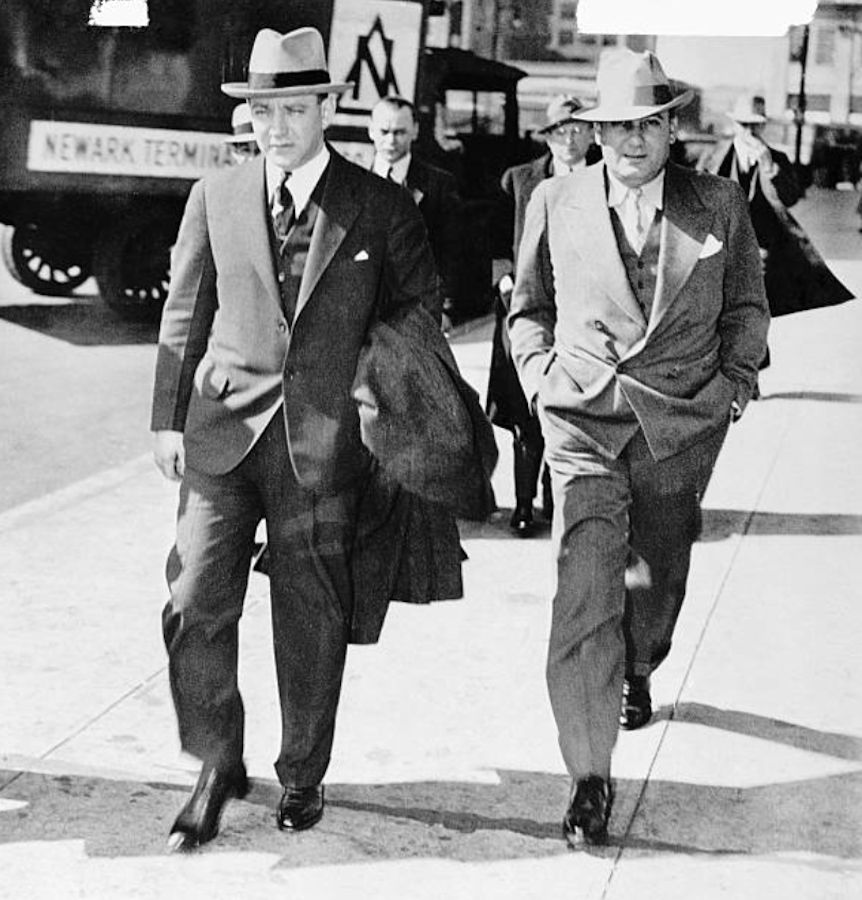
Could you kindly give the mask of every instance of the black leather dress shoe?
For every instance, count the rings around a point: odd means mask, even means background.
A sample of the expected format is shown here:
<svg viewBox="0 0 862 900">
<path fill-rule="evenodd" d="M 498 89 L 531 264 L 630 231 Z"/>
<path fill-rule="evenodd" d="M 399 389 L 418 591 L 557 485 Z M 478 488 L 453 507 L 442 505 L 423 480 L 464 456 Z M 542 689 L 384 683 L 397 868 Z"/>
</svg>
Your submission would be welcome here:
<svg viewBox="0 0 862 900">
<path fill-rule="evenodd" d="M 629 676 L 624 679 L 619 724 L 624 730 L 635 730 L 644 726 L 651 720 L 652 712 L 649 677 L 644 676 Z"/>
<path fill-rule="evenodd" d="M 277 809 L 276 819 L 279 828 L 291 831 L 300 831 L 310 828 L 319 822 L 323 815 L 324 807 L 324 789 L 322 784 L 307 788 L 285 788 Z"/>
<path fill-rule="evenodd" d="M 570 847 L 575 848 L 585 845 L 595 846 L 607 844 L 608 825 L 613 799 L 613 790 L 610 782 L 594 774 L 578 781 L 574 787 L 573 795 L 562 824 L 563 834 Z"/>
<path fill-rule="evenodd" d="M 247 794 L 249 787 L 245 766 L 241 763 L 227 772 L 211 767 L 204 767 L 199 777 L 193 792 L 174 822 L 168 840 L 168 851 L 173 852 L 187 852 L 213 839 L 218 832 L 221 814 L 226 801 L 231 797 L 242 798 Z"/>
<path fill-rule="evenodd" d="M 533 533 L 534 525 L 532 503 L 526 504 L 518 503 L 514 510 L 509 523 L 510 530 L 516 535 L 520 537 L 528 537 Z"/>
</svg>

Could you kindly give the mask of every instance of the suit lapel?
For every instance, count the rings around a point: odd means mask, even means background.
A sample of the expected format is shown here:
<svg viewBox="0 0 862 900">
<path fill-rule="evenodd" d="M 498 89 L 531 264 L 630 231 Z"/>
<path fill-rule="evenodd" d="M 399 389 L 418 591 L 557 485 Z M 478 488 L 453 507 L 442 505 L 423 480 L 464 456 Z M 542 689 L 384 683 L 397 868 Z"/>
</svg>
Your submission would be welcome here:
<svg viewBox="0 0 862 900">
<path fill-rule="evenodd" d="M 586 169 L 583 178 L 568 177 L 560 180 L 560 189 L 568 193 L 563 205 L 567 214 L 565 218 L 575 251 L 585 263 L 595 282 L 613 303 L 635 322 L 645 327 L 646 321 L 632 289 L 619 251 L 611 222 L 604 180 L 604 166 L 598 164 Z"/>
<path fill-rule="evenodd" d="M 270 227 L 264 171 L 264 158 L 262 154 L 255 159 L 242 164 L 237 174 L 237 190 L 232 196 L 234 207 L 232 218 L 240 229 L 248 258 L 276 305 L 280 308 L 281 304 L 271 249 Z"/>
<path fill-rule="evenodd" d="M 330 147 L 331 158 L 326 174 L 326 183 L 311 238 L 308 256 L 297 298 L 297 317 L 308 302 L 324 271 L 329 264 L 360 211 L 360 203 L 346 164 Z"/>
<path fill-rule="evenodd" d="M 667 165 L 665 180 L 664 208 L 662 220 L 661 247 L 659 256 L 656 289 L 648 331 L 652 332 L 678 295 L 697 262 L 709 229 L 713 214 L 701 200 L 692 183 L 693 175 L 672 164 Z"/>
</svg>

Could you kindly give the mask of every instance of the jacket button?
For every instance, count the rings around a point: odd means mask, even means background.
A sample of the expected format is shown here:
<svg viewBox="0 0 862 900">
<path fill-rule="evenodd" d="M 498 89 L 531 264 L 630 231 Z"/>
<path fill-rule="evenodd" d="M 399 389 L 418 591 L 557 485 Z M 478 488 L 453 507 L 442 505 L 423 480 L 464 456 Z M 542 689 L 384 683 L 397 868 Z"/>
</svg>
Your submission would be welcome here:
<svg viewBox="0 0 862 900">
<path fill-rule="evenodd" d="M 279 283 L 283 284 L 285 281 L 285 273 L 283 272 L 279 272 L 278 275 L 278 279 Z"/>
<path fill-rule="evenodd" d="M 600 320 L 595 320 L 593 324 L 595 329 L 600 332 L 605 333 L 607 329 L 604 323 Z"/>
<path fill-rule="evenodd" d="M 279 321 L 277 325 L 278 330 L 283 333 L 287 330 L 287 326 L 285 321 Z"/>
</svg>

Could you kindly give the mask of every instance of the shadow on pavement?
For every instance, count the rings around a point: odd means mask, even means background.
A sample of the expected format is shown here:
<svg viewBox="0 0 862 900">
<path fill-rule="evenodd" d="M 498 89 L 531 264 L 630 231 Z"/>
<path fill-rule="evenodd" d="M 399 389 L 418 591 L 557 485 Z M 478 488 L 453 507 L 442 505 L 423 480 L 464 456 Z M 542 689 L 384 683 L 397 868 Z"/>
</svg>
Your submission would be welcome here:
<svg viewBox="0 0 862 900">
<path fill-rule="evenodd" d="M 0 306 L 0 320 L 39 332 L 47 336 L 80 346 L 155 344 L 158 336 L 158 326 L 154 324 L 129 322 L 122 320 L 102 303 L 97 296 L 76 296 L 71 301 L 43 302 L 33 304 Z"/>
<path fill-rule="evenodd" d="M 862 515 L 836 514 L 752 512 L 741 510 L 713 509 L 703 509 L 701 541 L 719 541 L 741 533 L 752 536 L 775 535 L 793 536 L 838 535 L 862 535 Z"/>
<path fill-rule="evenodd" d="M 788 391 L 762 394 L 758 402 L 774 400 L 798 400 L 858 404 L 862 404 L 862 395 L 858 394 L 811 391 Z"/>
<path fill-rule="evenodd" d="M 244 851 L 277 855 L 280 868 L 417 858 L 481 861 L 555 856 L 569 852 L 559 829 L 569 790 L 566 776 L 520 771 L 499 771 L 500 783 L 431 782 L 327 786 L 327 813 L 317 829 L 289 836 L 275 828 L 274 811 L 281 789 L 275 780 L 255 779 L 248 798 L 228 804 L 218 838 L 201 853 Z M 609 846 L 590 851 L 612 859 L 622 848 L 640 853 L 708 854 L 788 852 L 848 859 L 861 855 L 859 823 L 862 806 L 862 771 L 802 781 L 737 787 L 657 781 L 618 780 Z M 137 857 L 163 854 L 167 832 L 189 789 L 172 785 L 26 773 L 0 773 L 6 783 L 2 798 L 27 804 L 0 814 L 0 845 L 44 841 L 49 865 L 51 841 L 83 841 L 89 857 Z M 783 744 L 788 730 L 793 744 L 857 759 L 858 749 L 847 735 L 824 735 L 786 723 L 775 723 L 757 716 L 688 704 L 679 711 L 686 719 L 772 739 L 772 731 Z"/>
</svg>

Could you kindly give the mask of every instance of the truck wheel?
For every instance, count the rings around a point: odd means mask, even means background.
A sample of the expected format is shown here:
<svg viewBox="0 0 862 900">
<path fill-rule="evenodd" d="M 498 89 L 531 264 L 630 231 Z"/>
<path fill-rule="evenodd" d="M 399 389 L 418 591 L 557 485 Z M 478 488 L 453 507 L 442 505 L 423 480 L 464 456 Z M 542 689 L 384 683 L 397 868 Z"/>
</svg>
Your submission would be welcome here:
<svg viewBox="0 0 862 900">
<path fill-rule="evenodd" d="M 97 240 L 94 256 L 94 272 L 102 298 L 108 306 L 126 320 L 140 322 L 158 322 L 168 292 L 170 261 L 170 250 L 176 238 L 177 222 L 167 216 L 155 215 L 127 219 L 104 230 Z"/>
<path fill-rule="evenodd" d="M 68 296 L 90 277 L 91 248 L 70 235 L 65 235 L 60 231 L 33 223 L 29 223 L 21 226 L 5 228 L 0 241 L 0 253 L 7 268 L 14 278 L 37 294 L 47 296 Z"/>
</svg>

